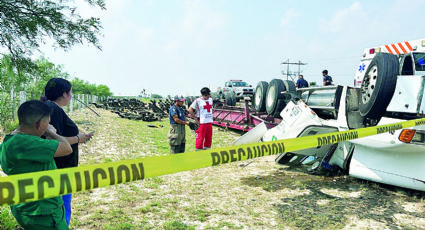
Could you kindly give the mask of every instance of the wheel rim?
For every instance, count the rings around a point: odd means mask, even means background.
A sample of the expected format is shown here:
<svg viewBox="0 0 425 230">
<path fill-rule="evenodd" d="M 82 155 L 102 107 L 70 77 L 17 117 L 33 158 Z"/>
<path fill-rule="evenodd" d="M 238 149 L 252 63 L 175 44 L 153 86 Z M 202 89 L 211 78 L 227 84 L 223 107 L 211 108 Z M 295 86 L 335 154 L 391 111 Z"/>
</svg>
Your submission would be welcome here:
<svg viewBox="0 0 425 230">
<path fill-rule="evenodd" d="M 274 102 L 273 100 L 275 96 L 275 92 L 276 90 L 274 85 L 273 85 L 269 87 L 269 90 L 267 96 L 267 105 L 268 107 L 272 107 Z"/>
<path fill-rule="evenodd" d="M 261 88 L 259 88 L 261 87 L 257 88 L 255 96 L 255 100 L 254 98 L 256 105 L 257 109 L 261 108 L 260 107 L 261 101 L 261 97 L 263 93 Z"/>
<path fill-rule="evenodd" d="M 378 74 L 378 69 L 376 65 L 371 68 L 367 75 L 365 75 L 361 85 L 362 101 L 365 105 L 366 102 L 367 104 L 370 99 L 372 95 L 376 85 Z"/>
</svg>

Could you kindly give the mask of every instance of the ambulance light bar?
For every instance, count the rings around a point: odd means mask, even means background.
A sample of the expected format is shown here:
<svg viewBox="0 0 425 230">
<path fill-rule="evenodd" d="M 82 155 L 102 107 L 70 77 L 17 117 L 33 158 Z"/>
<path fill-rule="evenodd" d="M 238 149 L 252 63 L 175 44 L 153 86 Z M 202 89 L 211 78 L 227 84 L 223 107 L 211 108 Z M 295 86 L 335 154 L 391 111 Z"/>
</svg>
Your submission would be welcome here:
<svg viewBox="0 0 425 230">
<path fill-rule="evenodd" d="M 373 48 L 369 50 L 369 54 L 371 54 L 380 53 L 381 49 L 382 48 Z"/>
</svg>

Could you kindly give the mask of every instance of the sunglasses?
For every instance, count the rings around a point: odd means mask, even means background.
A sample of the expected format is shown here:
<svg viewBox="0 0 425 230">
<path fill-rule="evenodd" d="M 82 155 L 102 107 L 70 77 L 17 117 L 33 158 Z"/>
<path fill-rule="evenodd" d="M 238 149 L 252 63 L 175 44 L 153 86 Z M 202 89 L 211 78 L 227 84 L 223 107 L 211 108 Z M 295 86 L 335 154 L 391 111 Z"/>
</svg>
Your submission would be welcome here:
<svg viewBox="0 0 425 230">
<path fill-rule="evenodd" d="M 39 118 L 35 124 L 37 124 L 44 118 L 48 115 L 50 114 L 47 114 L 43 115 L 40 119 Z"/>
</svg>

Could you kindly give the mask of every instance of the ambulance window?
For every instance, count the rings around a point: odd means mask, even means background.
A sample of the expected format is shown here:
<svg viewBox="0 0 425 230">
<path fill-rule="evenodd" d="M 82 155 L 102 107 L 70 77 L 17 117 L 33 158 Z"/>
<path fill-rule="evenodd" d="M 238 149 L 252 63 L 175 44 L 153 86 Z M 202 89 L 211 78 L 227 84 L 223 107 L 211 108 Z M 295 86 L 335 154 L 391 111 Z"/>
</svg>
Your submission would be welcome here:
<svg viewBox="0 0 425 230">
<path fill-rule="evenodd" d="M 402 68 L 401 75 L 411 75 L 415 74 L 413 72 L 413 64 L 412 59 L 410 55 L 406 55 L 404 59 L 403 65 Z"/>
<path fill-rule="evenodd" d="M 415 65 L 416 71 L 425 71 L 425 53 L 413 53 L 415 62 Z"/>
</svg>

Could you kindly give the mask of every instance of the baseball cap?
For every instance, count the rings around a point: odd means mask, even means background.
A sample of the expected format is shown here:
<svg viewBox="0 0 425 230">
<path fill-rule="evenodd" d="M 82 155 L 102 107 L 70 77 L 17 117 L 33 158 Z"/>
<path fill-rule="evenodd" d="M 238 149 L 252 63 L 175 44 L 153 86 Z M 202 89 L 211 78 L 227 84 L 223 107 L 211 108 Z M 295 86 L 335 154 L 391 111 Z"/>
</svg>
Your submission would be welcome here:
<svg viewBox="0 0 425 230">
<path fill-rule="evenodd" d="M 177 95 L 175 97 L 174 95 L 174 100 L 177 101 L 185 101 L 185 99 L 184 98 Z"/>
</svg>

